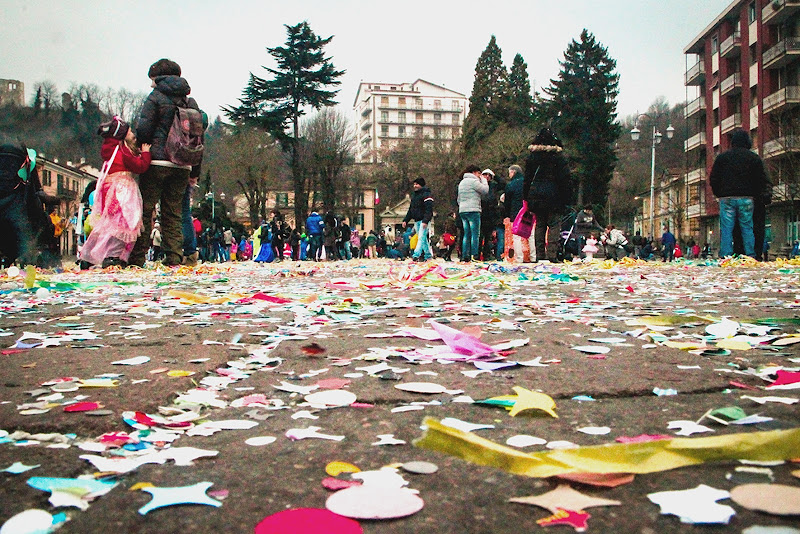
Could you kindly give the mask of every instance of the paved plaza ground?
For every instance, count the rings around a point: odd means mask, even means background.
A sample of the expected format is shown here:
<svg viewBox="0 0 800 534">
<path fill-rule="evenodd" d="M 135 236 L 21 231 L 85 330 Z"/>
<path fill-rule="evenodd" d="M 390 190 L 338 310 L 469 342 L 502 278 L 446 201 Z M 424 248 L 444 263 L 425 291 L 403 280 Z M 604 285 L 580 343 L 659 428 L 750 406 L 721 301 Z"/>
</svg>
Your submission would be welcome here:
<svg viewBox="0 0 800 534">
<path fill-rule="evenodd" d="M 0 525 L 25 510 L 41 510 L 64 522 L 58 532 L 247 533 L 268 516 L 290 509 L 327 507 L 352 516 L 411 514 L 393 519 L 357 519 L 364 533 L 463 533 L 572 532 L 571 526 L 546 524 L 559 508 L 588 514 L 587 532 L 800 532 L 800 515 L 770 514 L 744 502 L 742 485 L 766 483 L 778 509 L 791 511 L 800 483 L 800 403 L 800 262 L 703 261 L 570 264 L 429 263 L 356 260 L 345 262 L 230 263 L 196 267 L 26 273 L 0 272 Z M 613 488 L 569 479 L 576 472 L 592 472 L 581 452 L 602 445 L 603 472 L 616 471 Z M 689 496 L 664 515 L 648 494 L 694 489 L 704 484 L 721 492 L 712 500 Z M 618 502 L 581 501 L 558 491 L 550 507 L 508 501 L 546 493 L 565 483 L 586 496 Z M 176 496 L 172 488 L 205 483 L 191 495 L 208 503 L 147 508 Z M 425 421 L 479 425 L 423 439 Z M 334 488 L 355 485 L 369 489 L 331 505 Z M 544 476 L 538 462 L 548 454 L 560 476 Z M 692 449 L 699 463 L 684 466 L 680 447 Z M 740 457 L 789 461 L 742 463 Z M 690 524 L 722 516 L 728 523 Z M 522 463 L 533 466 L 527 474 L 514 473 Z M 652 460 L 647 454 L 662 447 L 666 452 Z"/>
</svg>

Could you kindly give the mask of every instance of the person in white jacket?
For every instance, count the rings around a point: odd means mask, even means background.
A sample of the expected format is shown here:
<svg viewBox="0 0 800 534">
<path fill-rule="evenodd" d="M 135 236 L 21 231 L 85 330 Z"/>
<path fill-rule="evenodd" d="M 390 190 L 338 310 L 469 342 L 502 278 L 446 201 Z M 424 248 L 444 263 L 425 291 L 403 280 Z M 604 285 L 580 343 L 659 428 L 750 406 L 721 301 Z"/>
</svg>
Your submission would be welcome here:
<svg viewBox="0 0 800 534">
<path fill-rule="evenodd" d="M 463 230 L 461 254 L 461 261 L 473 261 L 479 258 L 480 227 L 481 211 L 481 200 L 489 191 L 489 185 L 487 179 L 482 176 L 480 168 L 476 165 L 469 165 L 464 171 L 462 179 L 459 184 L 457 199 L 459 210 L 459 216 Z"/>
</svg>

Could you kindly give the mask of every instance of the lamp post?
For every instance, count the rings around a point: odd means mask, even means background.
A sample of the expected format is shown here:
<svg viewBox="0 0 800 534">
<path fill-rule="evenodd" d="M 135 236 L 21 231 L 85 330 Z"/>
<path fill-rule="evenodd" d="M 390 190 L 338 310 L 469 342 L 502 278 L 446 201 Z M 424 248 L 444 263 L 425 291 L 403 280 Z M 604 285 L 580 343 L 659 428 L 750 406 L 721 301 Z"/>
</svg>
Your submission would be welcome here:
<svg viewBox="0 0 800 534">
<path fill-rule="evenodd" d="M 643 116 L 650 118 L 653 122 L 651 154 L 651 168 L 650 191 L 650 204 L 649 208 L 650 230 L 650 238 L 655 238 L 654 210 L 655 182 L 655 165 L 656 145 L 661 143 L 663 135 L 656 129 L 655 122 L 656 117 L 646 113 L 637 115 L 637 119 Z M 632 141 L 638 141 L 640 137 L 641 131 L 635 126 L 630 132 Z M 675 130 L 670 123 L 666 129 L 667 139 L 672 139 Z"/>
</svg>

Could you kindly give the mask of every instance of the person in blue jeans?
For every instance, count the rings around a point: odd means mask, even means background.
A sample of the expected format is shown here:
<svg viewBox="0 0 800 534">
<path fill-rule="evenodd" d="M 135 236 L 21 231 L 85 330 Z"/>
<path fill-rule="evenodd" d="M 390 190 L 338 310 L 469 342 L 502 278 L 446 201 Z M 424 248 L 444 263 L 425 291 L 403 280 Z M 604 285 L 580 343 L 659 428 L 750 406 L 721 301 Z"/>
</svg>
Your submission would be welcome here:
<svg viewBox="0 0 800 534">
<path fill-rule="evenodd" d="M 319 261 L 319 255 L 321 251 L 323 236 L 323 230 L 324 224 L 323 219 L 315 209 L 306 219 L 306 231 L 309 241 L 308 259 L 315 261 Z"/>
<path fill-rule="evenodd" d="M 415 220 L 415 231 L 418 236 L 416 247 L 412 254 L 413 261 L 423 261 L 431 259 L 433 256 L 430 246 L 429 233 L 429 224 L 432 218 L 434 201 L 430 190 L 426 185 L 425 178 L 419 177 L 413 181 L 413 193 L 409 207 L 402 224 L 404 229 L 411 220 Z"/>
<path fill-rule="evenodd" d="M 667 262 L 673 261 L 674 257 L 674 253 L 677 241 L 675 236 L 670 232 L 668 227 L 664 226 L 664 231 L 661 238 L 662 250 L 662 261 Z"/>
<path fill-rule="evenodd" d="M 487 179 L 483 176 L 479 167 L 473 164 L 466 168 L 459 184 L 457 198 L 459 209 L 459 216 L 463 229 L 461 261 L 479 260 L 480 229 L 481 223 L 481 199 L 489 193 L 489 185 Z"/>
<path fill-rule="evenodd" d="M 738 222 L 741 232 L 743 246 L 745 255 L 755 258 L 755 242 L 753 224 L 754 198 L 763 199 L 767 205 L 771 196 L 771 184 L 765 170 L 763 162 L 759 156 L 751 151 L 752 143 L 750 137 L 745 131 L 738 129 L 731 136 L 731 148 L 721 154 L 715 159 L 709 179 L 712 190 L 719 200 L 720 210 L 720 248 L 719 255 L 722 259 L 733 255 L 733 226 Z"/>
<path fill-rule="evenodd" d="M 191 206 L 191 195 L 193 187 L 197 185 L 197 178 L 190 178 L 185 191 L 182 204 L 182 223 L 183 245 L 183 263 L 186 265 L 196 265 L 199 257 L 197 245 L 197 238 L 192 217 Z"/>
</svg>

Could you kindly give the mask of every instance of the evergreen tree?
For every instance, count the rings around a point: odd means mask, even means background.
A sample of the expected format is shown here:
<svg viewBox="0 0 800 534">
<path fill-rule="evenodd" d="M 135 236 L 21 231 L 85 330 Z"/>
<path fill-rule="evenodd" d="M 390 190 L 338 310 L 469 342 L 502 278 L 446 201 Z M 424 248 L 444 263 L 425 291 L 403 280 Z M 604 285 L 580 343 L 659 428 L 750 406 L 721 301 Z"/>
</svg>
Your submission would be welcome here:
<svg viewBox="0 0 800 534">
<path fill-rule="evenodd" d="M 543 114 L 548 118 L 557 134 L 561 136 L 576 168 L 573 175 L 577 183 L 577 201 L 578 205 L 587 204 L 604 205 L 616 162 L 614 145 L 621 132 L 616 113 L 619 77 L 615 71 L 617 62 L 609 56 L 606 49 L 585 28 L 580 35 L 580 42 L 572 41 L 567 48 L 558 77 L 544 91 L 550 98 L 544 104 Z"/>
<path fill-rule="evenodd" d="M 295 197 L 295 216 L 297 221 L 304 220 L 308 205 L 308 196 L 299 156 L 299 118 L 305 114 L 305 108 L 319 109 L 336 104 L 334 98 L 339 90 L 330 90 L 326 87 L 340 85 L 338 78 L 346 72 L 335 69 L 330 58 L 325 56 L 324 47 L 332 40 L 332 36 L 324 39 L 316 36 L 306 21 L 293 26 L 285 25 L 287 36 L 285 46 L 266 49 L 277 62 L 277 69 L 265 68 L 274 78 L 268 80 L 250 74 L 249 82 L 243 93 L 240 106 L 226 108 L 225 113 L 236 122 L 245 122 L 262 128 L 277 138 L 289 154 Z"/>
<path fill-rule="evenodd" d="M 532 120 L 533 103 L 533 99 L 531 95 L 531 87 L 526 64 L 522 56 L 518 53 L 514 58 L 508 77 L 509 95 L 509 106 L 507 119 L 510 126 L 523 126 L 528 124 Z"/>
<path fill-rule="evenodd" d="M 470 153 L 479 143 L 485 139 L 505 120 L 508 107 L 507 71 L 502 61 L 502 52 L 496 42 L 496 38 L 493 34 L 488 44 L 476 63 L 474 82 L 470 100 L 470 110 L 464 124 L 463 137 L 464 149 Z"/>
</svg>

